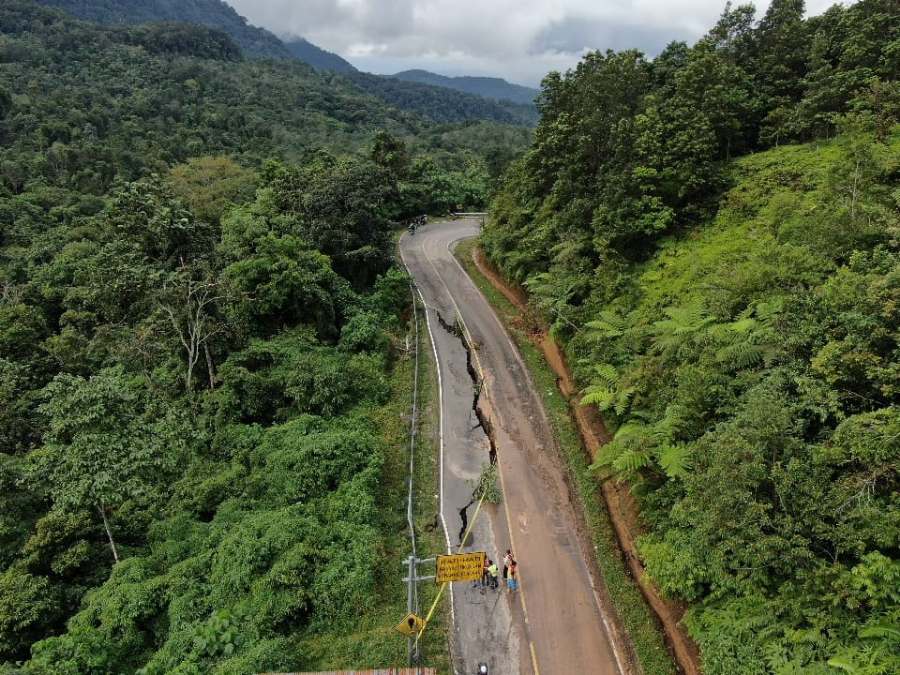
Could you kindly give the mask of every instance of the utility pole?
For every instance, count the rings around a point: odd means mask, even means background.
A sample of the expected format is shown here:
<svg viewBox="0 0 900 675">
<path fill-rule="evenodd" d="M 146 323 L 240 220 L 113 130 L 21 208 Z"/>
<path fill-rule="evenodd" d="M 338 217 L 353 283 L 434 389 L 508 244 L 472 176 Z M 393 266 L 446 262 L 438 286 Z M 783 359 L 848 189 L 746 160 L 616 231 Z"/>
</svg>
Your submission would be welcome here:
<svg viewBox="0 0 900 675">
<path fill-rule="evenodd" d="M 414 614 L 418 615 L 418 609 L 417 582 L 422 581 L 435 580 L 435 575 L 418 576 L 417 566 L 421 564 L 434 564 L 437 558 L 433 557 L 421 559 L 411 554 L 404 563 L 407 567 L 407 576 L 402 579 L 407 583 L 408 588 L 407 599 L 407 606 L 408 614 Z M 410 666 L 417 665 L 419 660 L 418 642 L 415 636 L 408 637 L 408 662 Z"/>
<path fill-rule="evenodd" d="M 407 576 L 403 579 L 408 585 L 407 600 L 408 616 L 414 614 L 418 616 L 417 581 L 433 580 L 435 576 L 418 576 L 418 565 L 424 563 L 435 563 L 435 557 L 424 559 L 418 559 L 413 506 L 414 498 L 415 455 L 418 426 L 418 391 L 419 369 L 419 320 L 417 308 L 418 304 L 414 286 L 411 282 L 410 287 L 413 309 L 414 338 L 415 342 L 414 360 L 413 392 L 410 425 L 408 489 L 407 500 L 407 523 L 409 531 L 411 552 L 405 562 L 407 569 Z M 417 665 L 419 660 L 418 630 L 415 635 L 410 635 L 408 639 L 408 666 Z M 411 619 L 411 623 L 418 625 L 415 619 Z"/>
</svg>

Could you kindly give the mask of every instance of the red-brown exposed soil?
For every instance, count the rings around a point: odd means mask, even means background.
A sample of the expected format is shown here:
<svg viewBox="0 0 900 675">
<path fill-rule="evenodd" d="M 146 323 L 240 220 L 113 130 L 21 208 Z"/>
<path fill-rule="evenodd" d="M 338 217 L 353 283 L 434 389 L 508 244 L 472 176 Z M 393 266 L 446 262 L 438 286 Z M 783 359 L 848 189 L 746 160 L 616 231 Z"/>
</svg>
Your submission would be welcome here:
<svg viewBox="0 0 900 675">
<path fill-rule="evenodd" d="M 680 623 L 684 610 L 683 606 L 664 599 L 644 573 L 644 566 L 638 554 L 635 538 L 641 533 L 640 515 L 637 505 L 626 484 L 604 479 L 599 485 L 621 548 L 633 576 L 638 582 L 643 595 L 663 626 L 667 641 L 681 670 L 688 675 L 701 675 L 699 650 Z M 522 313 L 518 320 L 534 342 L 539 346 L 545 358 L 557 375 L 557 384 L 562 394 L 567 398 L 585 447 L 593 459 L 601 445 L 609 441 L 610 436 L 595 406 L 580 406 L 576 387 L 562 351 L 527 305 L 527 296 L 522 289 L 507 282 L 485 257 L 480 249 L 473 250 L 473 259 L 479 271 Z"/>
</svg>

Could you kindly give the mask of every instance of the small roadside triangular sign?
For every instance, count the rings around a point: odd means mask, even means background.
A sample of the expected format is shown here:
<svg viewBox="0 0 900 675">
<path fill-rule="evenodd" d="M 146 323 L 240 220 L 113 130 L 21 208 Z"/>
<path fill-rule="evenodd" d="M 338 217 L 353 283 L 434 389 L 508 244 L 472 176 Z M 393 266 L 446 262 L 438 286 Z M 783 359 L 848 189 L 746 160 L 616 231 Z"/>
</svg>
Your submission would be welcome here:
<svg viewBox="0 0 900 675">
<path fill-rule="evenodd" d="M 424 629 L 425 621 L 414 613 L 409 613 L 407 617 L 396 626 L 395 625 L 395 630 L 409 637 L 415 637 Z"/>
</svg>

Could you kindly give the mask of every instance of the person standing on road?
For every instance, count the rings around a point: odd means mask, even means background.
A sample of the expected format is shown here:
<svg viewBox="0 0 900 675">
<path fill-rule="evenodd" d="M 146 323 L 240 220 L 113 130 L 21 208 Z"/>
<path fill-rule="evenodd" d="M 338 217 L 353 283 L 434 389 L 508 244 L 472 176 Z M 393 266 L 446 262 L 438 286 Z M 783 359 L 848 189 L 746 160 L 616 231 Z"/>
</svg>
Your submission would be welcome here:
<svg viewBox="0 0 900 675">
<path fill-rule="evenodd" d="M 483 589 L 487 587 L 490 573 L 489 572 L 490 565 L 492 564 L 492 560 L 485 558 L 482 569 L 481 587 Z"/>
<path fill-rule="evenodd" d="M 498 573 L 499 573 L 497 565 L 491 560 L 488 570 L 490 577 L 490 583 L 492 590 L 497 590 L 499 582 L 498 581 Z"/>
<path fill-rule="evenodd" d="M 518 587 L 518 565 L 516 561 L 512 560 L 509 570 L 507 582 L 507 587 L 510 592 L 516 591 Z"/>
<path fill-rule="evenodd" d="M 508 579 L 508 574 L 509 568 L 513 560 L 513 556 L 511 550 L 507 548 L 506 554 L 503 559 L 503 575 L 504 583 L 506 583 Z"/>
</svg>

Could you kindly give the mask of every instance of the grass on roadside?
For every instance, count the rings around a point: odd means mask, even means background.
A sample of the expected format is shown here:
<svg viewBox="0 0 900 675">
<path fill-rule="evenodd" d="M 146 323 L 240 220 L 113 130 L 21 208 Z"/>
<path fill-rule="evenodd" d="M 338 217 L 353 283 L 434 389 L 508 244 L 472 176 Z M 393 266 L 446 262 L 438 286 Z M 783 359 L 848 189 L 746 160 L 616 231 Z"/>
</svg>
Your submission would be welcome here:
<svg viewBox="0 0 900 675">
<path fill-rule="evenodd" d="M 641 669 L 647 675 L 674 675 L 676 669 L 655 616 L 646 603 L 622 556 L 600 492 L 597 478 L 589 469 L 590 461 L 583 445 L 567 401 L 557 388 L 555 373 L 545 360 L 540 350 L 516 324 L 521 312 L 479 271 L 471 257 L 478 241 L 474 239 L 460 243 L 454 253 L 473 281 L 490 303 L 513 340 L 528 368 L 547 412 L 573 485 L 595 550 L 596 560 L 613 607 L 629 637 Z"/>
<path fill-rule="evenodd" d="M 406 520 L 407 479 L 409 463 L 409 429 L 413 387 L 414 361 L 411 349 L 409 354 L 398 358 L 389 377 L 391 399 L 372 413 L 373 422 L 381 432 L 385 458 L 381 479 L 382 495 L 381 503 L 384 548 L 379 566 L 380 602 L 377 611 L 360 614 L 357 624 L 344 632 L 320 634 L 301 641 L 307 669 L 405 667 L 407 660 L 407 639 L 393 629 L 407 614 L 406 568 L 402 565 L 411 551 Z M 445 551 L 443 530 L 433 526 L 437 512 L 438 475 L 437 454 L 435 443 L 437 424 L 437 394 L 433 360 L 424 315 L 419 309 L 419 431 L 416 445 L 414 522 L 416 526 L 418 557 L 426 557 Z M 446 601 L 442 601 L 421 641 L 422 664 L 435 668 L 441 673 L 451 673 L 448 646 Z M 421 582 L 418 586 L 420 613 L 424 617 L 439 588 L 431 582 Z M 408 332 L 412 335 L 415 328 L 410 317 Z M 423 565 L 420 574 L 434 573 Z"/>
</svg>

